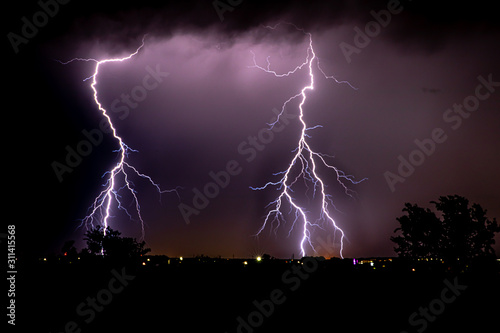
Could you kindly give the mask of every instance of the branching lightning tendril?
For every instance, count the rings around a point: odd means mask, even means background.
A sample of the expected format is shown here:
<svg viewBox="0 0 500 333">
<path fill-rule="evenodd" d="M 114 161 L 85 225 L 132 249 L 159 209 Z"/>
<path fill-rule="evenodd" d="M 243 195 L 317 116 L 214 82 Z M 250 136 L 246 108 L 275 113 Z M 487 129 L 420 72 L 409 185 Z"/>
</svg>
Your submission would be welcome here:
<svg viewBox="0 0 500 333">
<path fill-rule="evenodd" d="M 118 153 L 118 161 L 114 167 L 108 171 L 104 173 L 102 177 L 107 179 L 103 185 L 104 189 L 97 196 L 89 208 L 89 214 L 83 218 L 80 226 L 85 226 L 88 228 L 98 224 L 104 227 L 104 235 L 108 226 L 109 220 L 113 217 L 112 212 L 113 206 L 123 211 L 127 214 L 130 219 L 134 219 L 132 215 L 122 203 L 121 198 L 120 191 L 127 190 L 133 198 L 133 205 L 135 209 L 135 213 L 140 223 L 142 232 L 141 239 L 144 239 L 145 233 L 144 229 L 145 225 L 136 191 L 133 182 L 128 178 L 133 174 L 148 181 L 160 194 L 168 192 L 175 192 L 177 195 L 177 188 L 168 190 L 162 190 L 158 184 L 154 182 L 152 178 L 140 172 L 132 165 L 126 161 L 130 153 L 139 151 L 130 148 L 118 134 L 110 116 L 99 100 L 97 87 L 99 70 L 101 65 L 114 62 L 122 62 L 130 59 L 139 53 L 144 46 L 146 36 L 143 37 L 141 45 L 132 53 L 122 58 L 114 58 L 99 60 L 91 58 L 75 58 L 65 62 L 58 61 L 64 65 L 77 61 L 91 62 L 95 62 L 95 66 L 94 73 L 83 81 L 92 79 L 91 88 L 93 92 L 94 101 L 102 115 L 106 118 L 112 131 L 113 136 L 117 141 L 120 147 L 113 152 Z M 123 179 L 123 185 L 119 186 L 119 178 L 121 175 Z"/>
<path fill-rule="evenodd" d="M 335 173 L 337 181 L 342 187 L 347 195 L 352 196 L 353 191 L 348 188 L 345 181 L 355 184 L 361 183 L 364 179 L 358 181 L 352 176 L 346 174 L 325 160 L 326 155 L 317 152 L 312 149 L 307 140 L 309 137 L 308 132 L 321 126 L 308 127 L 304 118 L 304 108 L 307 98 L 307 92 L 314 89 L 314 64 L 326 79 L 331 79 L 338 83 L 346 84 L 355 89 L 348 81 L 338 81 L 335 77 L 326 75 L 321 68 L 313 47 L 312 35 L 292 24 L 285 23 L 292 26 L 306 35 L 308 39 L 307 56 L 303 63 L 286 73 L 278 73 L 271 69 L 270 57 L 267 57 L 267 66 L 263 67 L 257 64 L 255 53 L 251 51 L 253 58 L 253 65 L 249 67 L 258 69 L 275 76 L 279 78 L 288 77 L 304 68 L 308 69 L 309 84 L 305 86 L 296 94 L 284 102 L 281 108 L 281 112 L 275 121 L 268 125 L 272 128 L 278 123 L 288 104 L 295 99 L 299 99 L 299 118 L 302 129 L 297 146 L 294 150 L 295 154 L 287 169 L 273 175 L 282 177 L 277 181 L 267 183 L 261 187 L 250 187 L 254 190 L 261 190 L 275 186 L 280 193 L 278 197 L 269 204 L 271 208 L 257 234 L 258 235 L 264 230 L 269 223 L 277 223 L 277 229 L 280 225 L 280 221 L 284 221 L 283 203 L 287 202 L 295 216 L 289 235 L 293 229 L 297 221 L 301 220 L 303 224 L 302 235 L 300 246 L 302 256 L 306 256 L 306 247 L 307 243 L 315 251 L 311 238 L 311 229 L 315 227 L 322 228 L 322 222 L 329 222 L 336 232 L 340 232 L 340 257 L 343 257 L 343 251 L 345 234 L 332 217 L 330 209 L 335 208 L 331 195 L 327 194 L 325 190 L 326 185 L 318 174 L 317 164 L 321 164 Z M 313 197 L 319 191 L 321 209 L 318 220 L 312 222 L 305 208 L 299 205 L 298 201 L 293 195 L 293 186 L 302 178 L 306 184 L 310 183 L 313 187 Z M 298 176 L 293 177 L 293 169 L 299 167 Z M 267 29 L 276 29 L 281 23 L 274 26 L 266 26 Z"/>
</svg>

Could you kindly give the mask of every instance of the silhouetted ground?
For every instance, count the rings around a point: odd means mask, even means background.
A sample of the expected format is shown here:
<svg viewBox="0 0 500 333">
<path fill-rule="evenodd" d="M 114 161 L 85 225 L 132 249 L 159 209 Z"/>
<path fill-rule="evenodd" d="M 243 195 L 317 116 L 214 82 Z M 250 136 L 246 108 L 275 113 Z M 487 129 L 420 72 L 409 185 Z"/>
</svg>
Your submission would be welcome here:
<svg viewBox="0 0 500 333">
<path fill-rule="evenodd" d="M 395 332 L 462 332 L 468 330 L 485 333 L 495 327 L 500 311 L 500 270 L 484 272 L 428 272 L 423 264 L 413 272 L 410 267 L 399 266 L 392 262 L 379 262 L 354 266 L 351 260 L 331 260 L 321 261 L 312 258 L 299 261 L 269 260 L 258 262 L 249 259 L 246 266 L 242 260 L 217 260 L 205 258 L 200 262 L 195 259 L 172 260 L 153 258 L 145 266 L 81 262 L 61 264 L 42 261 L 18 274 L 16 323 L 37 332 L 243 332 Z M 96 303 L 92 309 L 92 297 L 106 304 Z M 427 315 L 421 312 L 430 307 Z M 408 321 L 413 313 L 413 322 Z"/>
</svg>

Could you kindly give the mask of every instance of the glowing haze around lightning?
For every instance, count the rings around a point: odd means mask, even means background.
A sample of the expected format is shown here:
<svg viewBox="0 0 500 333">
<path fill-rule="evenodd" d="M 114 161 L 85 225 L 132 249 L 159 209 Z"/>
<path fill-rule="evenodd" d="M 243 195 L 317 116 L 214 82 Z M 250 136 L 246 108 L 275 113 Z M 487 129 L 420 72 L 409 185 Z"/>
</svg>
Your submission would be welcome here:
<svg viewBox="0 0 500 333">
<path fill-rule="evenodd" d="M 167 192 L 176 192 L 176 189 L 170 190 L 161 190 L 160 186 L 152 180 L 152 178 L 139 172 L 136 168 L 127 162 L 127 158 L 130 152 L 137 152 L 137 150 L 130 148 L 118 134 L 116 129 L 108 113 L 99 100 L 97 87 L 99 70 L 102 65 L 114 62 L 123 62 L 137 55 L 144 46 L 145 35 L 141 44 L 135 51 L 127 56 L 120 58 L 114 58 L 99 60 L 88 58 L 76 58 L 61 63 L 65 65 L 75 61 L 95 62 L 95 68 L 93 74 L 84 80 L 85 81 L 92 79 L 91 87 L 94 101 L 99 110 L 107 120 L 112 131 L 112 135 L 117 141 L 119 145 L 118 149 L 113 152 L 118 152 L 118 161 L 112 169 L 104 173 L 103 178 L 107 179 L 103 185 L 104 188 L 95 199 L 89 209 L 89 214 L 82 219 L 82 225 L 89 227 L 98 224 L 104 227 L 104 235 L 112 215 L 112 208 L 115 207 L 124 211 L 133 220 L 132 214 L 123 206 L 119 192 L 126 189 L 132 196 L 136 214 L 141 226 L 142 235 L 141 240 L 145 237 L 144 222 L 142 216 L 137 193 L 132 182 L 129 178 L 130 174 L 134 174 L 150 182 L 160 194 Z M 122 178 L 123 186 L 119 186 L 119 179 L 120 175 Z"/>
<path fill-rule="evenodd" d="M 321 164 L 335 173 L 337 181 L 342 187 L 347 195 L 352 196 L 353 191 L 348 188 L 343 181 L 347 181 L 356 184 L 364 180 L 356 181 L 353 176 L 348 175 L 334 166 L 329 164 L 325 159 L 326 155 L 317 152 L 312 149 L 307 140 L 308 132 L 321 126 L 308 127 L 304 115 L 304 108 L 307 98 L 307 92 L 314 89 L 315 77 L 314 64 L 326 79 L 332 79 L 338 83 L 344 83 L 355 89 L 348 81 L 339 81 L 332 76 L 327 76 L 321 68 L 313 47 L 312 35 L 292 24 L 286 23 L 280 23 L 272 27 L 267 25 L 268 29 L 276 29 L 278 25 L 283 24 L 290 25 L 305 34 L 308 38 L 307 56 L 303 63 L 286 73 L 278 73 L 270 69 L 270 57 L 267 57 L 267 66 L 263 67 L 257 64 L 254 52 L 251 51 L 253 58 L 253 65 L 248 67 L 256 68 L 279 78 L 287 77 L 304 68 L 308 70 L 309 83 L 297 93 L 284 102 L 281 108 L 281 112 L 273 123 L 269 124 L 271 128 L 280 121 L 280 117 L 289 103 L 295 99 L 299 99 L 299 119 L 302 128 L 297 146 L 294 150 L 295 154 L 287 169 L 273 175 L 282 177 L 278 181 L 266 183 L 263 187 L 250 187 L 254 190 L 261 190 L 271 187 L 276 187 L 280 193 L 276 199 L 269 204 L 271 208 L 257 234 L 258 235 L 265 229 L 268 223 L 277 223 L 277 228 L 284 219 L 283 212 L 283 205 L 286 201 L 295 214 L 295 219 L 290 230 L 289 236 L 297 221 L 302 221 L 302 237 L 299 245 L 302 256 L 306 256 L 306 247 L 307 243 L 315 251 L 311 238 L 312 228 L 317 227 L 323 229 L 324 222 L 328 222 L 336 232 L 340 232 L 340 257 L 343 257 L 343 252 L 345 233 L 332 217 L 331 208 L 335 209 L 332 198 L 325 190 L 326 186 L 318 174 L 317 165 Z M 301 206 L 293 195 L 294 191 L 292 187 L 296 184 L 301 178 L 306 183 L 312 184 L 314 196 L 319 191 L 321 209 L 317 220 L 311 221 L 306 208 Z M 295 167 L 300 171 L 297 176 L 293 177 L 292 173 Z"/>
</svg>

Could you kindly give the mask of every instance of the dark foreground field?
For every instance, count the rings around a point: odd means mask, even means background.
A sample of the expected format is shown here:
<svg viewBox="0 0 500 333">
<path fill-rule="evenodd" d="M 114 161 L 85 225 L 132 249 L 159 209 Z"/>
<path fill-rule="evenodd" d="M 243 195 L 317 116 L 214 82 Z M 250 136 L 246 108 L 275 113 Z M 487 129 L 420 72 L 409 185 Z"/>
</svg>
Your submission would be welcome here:
<svg viewBox="0 0 500 333">
<path fill-rule="evenodd" d="M 500 276 L 498 269 L 473 272 L 428 272 L 425 266 L 416 268 L 414 272 L 408 267 L 383 266 L 379 262 L 372 268 L 369 264 L 352 266 L 352 261 L 321 261 L 312 258 L 297 262 L 272 260 L 259 262 L 249 259 L 246 266 L 242 260 L 226 260 L 202 262 L 186 260 L 160 263 L 146 262 L 145 266 L 96 263 L 59 264 L 41 263 L 24 269 L 17 283 L 16 329 L 28 328 L 33 332 L 227 332 L 371 332 L 489 332 L 495 327 L 500 313 Z"/>
</svg>

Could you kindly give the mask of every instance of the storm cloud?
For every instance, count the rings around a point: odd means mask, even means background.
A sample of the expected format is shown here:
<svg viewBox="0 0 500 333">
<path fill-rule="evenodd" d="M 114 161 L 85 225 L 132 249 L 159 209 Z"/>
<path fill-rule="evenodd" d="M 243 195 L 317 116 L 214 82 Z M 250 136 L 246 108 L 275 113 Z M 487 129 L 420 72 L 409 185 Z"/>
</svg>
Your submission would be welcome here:
<svg viewBox="0 0 500 333">
<path fill-rule="evenodd" d="M 114 163 L 116 144 L 108 135 L 60 184 L 50 166 L 53 161 L 65 161 L 65 146 L 75 147 L 86 138 L 83 133 L 99 128 L 102 119 L 94 106 L 88 81 L 82 81 L 92 73 L 92 63 L 79 62 L 63 65 L 53 59 L 65 61 L 75 57 L 100 59 L 130 54 L 145 40 L 144 49 L 127 63 L 104 65 L 99 74 L 99 99 L 108 110 L 122 138 L 139 153 L 130 155 L 131 162 L 166 188 L 183 187 L 178 196 L 167 194 L 161 197 L 146 184 L 136 181 L 144 215 L 148 245 L 156 252 L 171 255 L 196 254 L 244 256 L 259 250 L 283 257 L 298 254 L 296 233 L 288 235 L 289 225 L 275 235 L 268 229 L 258 240 L 253 236 L 263 221 L 267 204 L 275 198 L 276 191 L 250 191 L 249 186 L 262 186 L 287 166 L 298 138 L 297 103 L 288 106 L 289 121 L 281 132 L 262 134 L 285 100 L 299 92 L 308 78 L 304 70 L 286 78 L 277 78 L 252 67 L 254 53 L 257 63 L 285 73 L 306 59 L 307 40 L 303 32 L 289 25 L 267 28 L 288 21 L 312 34 L 315 51 L 325 73 L 350 82 L 356 89 L 327 79 L 317 69 L 315 90 L 308 97 L 306 117 L 309 125 L 323 125 L 311 133 L 311 143 L 321 152 L 335 157 L 330 161 L 346 173 L 369 180 L 350 187 L 358 193 L 353 199 L 335 186 L 335 175 L 322 170 L 338 210 L 334 216 L 347 234 L 346 256 L 394 255 L 390 239 L 405 201 L 425 206 L 440 195 L 460 194 L 484 206 L 491 217 L 500 216 L 497 190 L 500 184 L 495 167 L 498 163 L 500 89 L 495 84 L 500 81 L 498 40 L 500 35 L 492 6 L 486 2 L 464 3 L 417 1 L 243 1 L 223 2 L 232 8 L 222 12 L 215 1 L 182 1 L 101 3 L 94 1 L 68 3 L 13 59 L 12 75 L 22 97 L 28 90 L 35 98 L 18 98 L 24 110 L 46 110 L 30 113 L 30 135 L 39 139 L 43 157 L 36 158 L 37 171 L 30 176 L 30 185 L 44 179 L 37 188 L 47 189 L 48 196 L 39 195 L 37 206 L 41 216 L 52 216 L 55 222 L 44 233 L 56 248 L 62 240 L 82 233 L 77 219 L 83 217 L 101 185 L 101 175 Z M 195 194 L 229 168 L 234 172 L 228 182 L 220 178 L 219 193 L 186 222 L 178 208 L 181 203 L 194 207 Z M 459 128 L 446 111 L 467 102 L 484 80 L 494 82 L 480 92 L 490 92 L 473 111 L 463 114 Z M 421 149 L 415 142 L 429 142 L 438 128 L 447 139 L 436 143 L 432 154 L 424 154 L 404 176 L 399 171 L 403 158 L 408 164 L 414 151 Z M 139 225 L 118 213 L 111 226 L 137 237 Z M 20 30 L 20 18 L 33 12 L 32 8 L 16 9 L 9 23 L 12 31 Z M 252 137 L 265 142 L 263 150 L 251 146 Z M 386 172 L 402 177 L 404 181 L 388 182 Z M 34 160 L 29 154 L 23 154 L 23 166 Z M 153 71 L 165 73 L 155 82 Z M 326 239 L 334 234 L 331 229 L 322 236 Z M 27 82 L 19 73 L 31 73 Z"/>
</svg>

